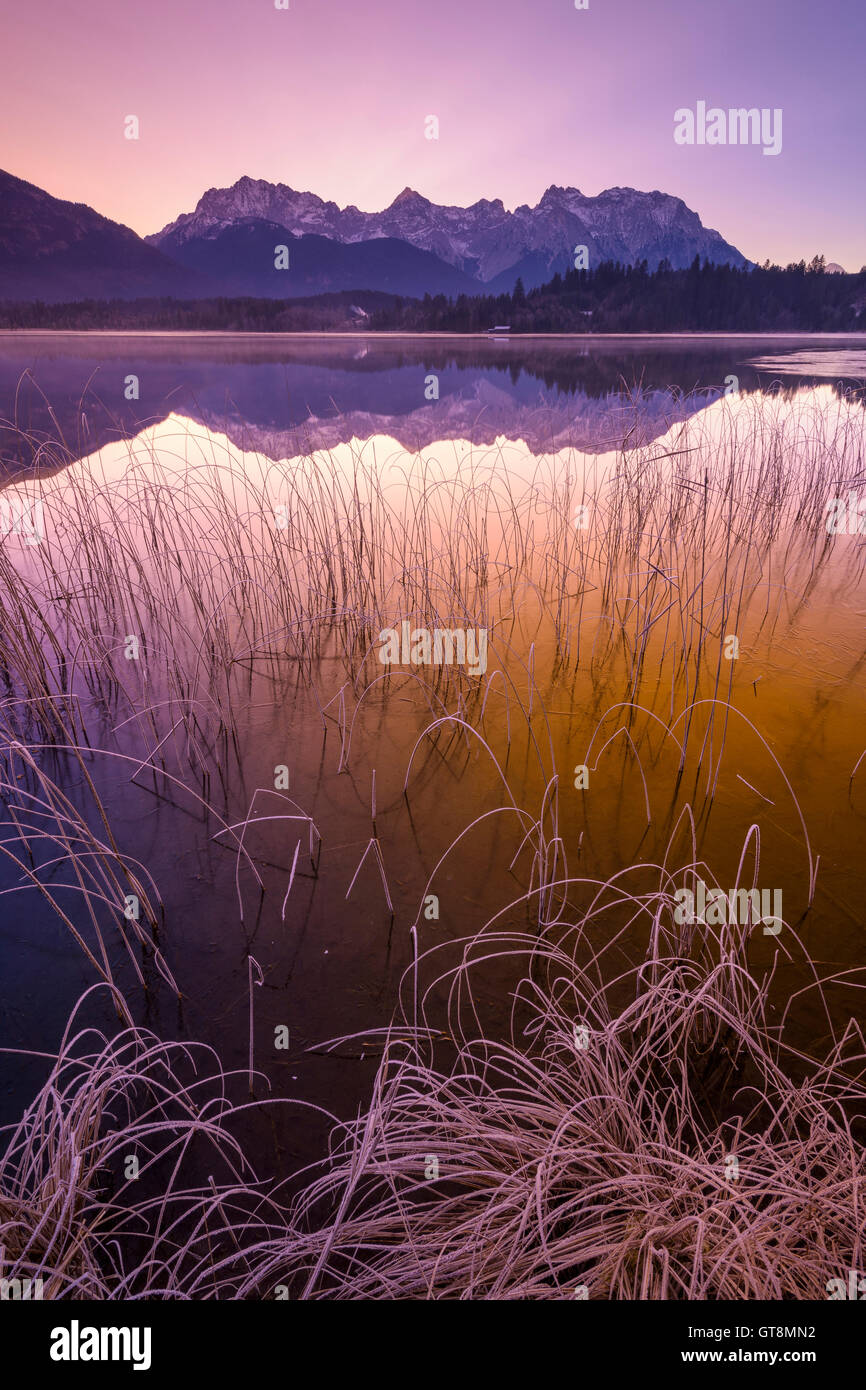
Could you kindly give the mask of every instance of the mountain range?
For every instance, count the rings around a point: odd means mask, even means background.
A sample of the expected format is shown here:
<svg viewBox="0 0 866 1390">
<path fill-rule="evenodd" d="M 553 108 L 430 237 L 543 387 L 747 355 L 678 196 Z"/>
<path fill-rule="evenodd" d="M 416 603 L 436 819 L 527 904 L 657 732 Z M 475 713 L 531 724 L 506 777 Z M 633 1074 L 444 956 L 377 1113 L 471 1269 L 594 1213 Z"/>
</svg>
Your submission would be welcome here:
<svg viewBox="0 0 866 1390">
<path fill-rule="evenodd" d="M 368 214 L 351 205 L 343 209 L 308 192 L 299 193 L 284 185 L 243 177 L 231 187 L 206 191 L 192 213 L 184 214 L 146 240 L 166 253 L 196 263 L 203 243 L 219 239 L 224 230 L 265 220 L 298 235 L 313 233 L 344 244 L 360 243 L 383 237 L 399 239 L 440 258 L 492 291 L 510 292 L 519 274 L 528 289 L 573 266 L 574 247 L 586 246 L 591 266 L 607 260 L 635 263 L 647 258 L 651 270 L 666 258 L 674 269 L 688 267 L 696 255 L 718 263 L 747 264 L 742 254 L 715 231 L 703 227 L 699 217 L 678 198 L 656 191 L 647 193 L 628 188 L 612 188 L 592 198 L 574 188 L 550 186 L 534 208 L 524 204 L 509 213 L 500 200 L 481 199 L 467 208 L 437 204 L 406 187 L 385 211 Z"/>
<path fill-rule="evenodd" d="M 506 210 L 501 200 L 481 200 L 466 208 L 438 205 L 406 187 L 385 211 L 368 213 L 262 180 L 243 177 L 230 188 L 208 190 L 194 208 L 146 239 L 84 205 L 58 199 L 33 185 L 0 170 L 0 299 L 57 301 L 83 299 L 239 296 L 295 298 L 347 290 L 376 290 L 409 297 L 511 292 L 519 276 L 527 290 L 572 267 L 575 247 L 586 246 L 590 266 L 608 260 L 685 268 L 698 256 L 716 263 L 749 264 L 738 250 L 701 222 L 682 200 L 664 193 L 613 188 L 591 198 L 572 188 L 550 186 L 536 206 Z M 287 247 L 288 269 L 275 268 L 275 248 Z"/>
</svg>

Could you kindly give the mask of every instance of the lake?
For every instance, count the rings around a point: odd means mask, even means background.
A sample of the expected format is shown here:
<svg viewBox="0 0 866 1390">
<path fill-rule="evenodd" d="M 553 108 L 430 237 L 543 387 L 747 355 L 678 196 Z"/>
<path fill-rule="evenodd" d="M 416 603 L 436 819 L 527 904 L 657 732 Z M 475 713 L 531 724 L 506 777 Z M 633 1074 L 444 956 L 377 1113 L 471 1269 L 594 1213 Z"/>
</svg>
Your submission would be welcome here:
<svg viewBox="0 0 866 1390">
<path fill-rule="evenodd" d="M 725 391 L 732 376 L 743 391 L 786 389 L 821 383 L 856 390 L 864 381 L 864 338 L 860 337 L 693 337 L 484 339 L 455 337 L 209 335 L 45 333 L 0 334 L 0 398 L 7 427 L 0 436 L 0 462 L 7 472 L 32 469 L 37 445 L 61 435 L 75 456 L 179 412 L 223 431 L 238 445 L 245 441 L 287 454 L 387 433 L 409 449 L 456 437 L 489 444 L 499 436 L 523 439 L 536 449 L 561 443 L 592 450 L 609 447 L 633 424 L 633 403 L 638 400 L 644 428 L 652 432 Z M 127 377 L 136 376 L 137 399 L 128 399 Z M 18 438 L 19 429 L 32 437 L 27 445 Z"/>
<path fill-rule="evenodd" d="M 786 1032 L 795 1076 L 863 1014 L 866 787 L 864 531 L 866 338 L 534 340 L 0 335 L 3 633 L 0 1011 L 3 1047 L 53 1053 L 77 998 L 100 978 L 114 982 L 135 1021 L 165 1038 L 203 1041 L 245 1080 L 252 1050 L 257 1101 L 268 1094 L 286 1105 L 246 1112 L 244 1133 L 261 1169 L 289 1178 L 325 1155 L 330 1128 L 368 1105 L 390 1025 L 423 1030 L 436 1063 L 445 1067 L 463 1037 L 533 1036 L 534 942 L 567 948 L 623 1008 L 646 953 L 687 962 L 704 950 L 686 918 L 665 915 L 673 893 L 717 892 L 708 957 L 735 951 L 765 992 L 767 1029 Z M 45 1056 L 0 1058 L 3 1122 L 14 1121 L 46 1076 Z M 107 994 L 90 996 L 81 1016 L 109 1031 L 116 1019 Z M 747 915 L 750 890 L 771 894 L 773 922 Z M 478 956 L 470 995 L 462 975 L 467 955 Z"/>
</svg>

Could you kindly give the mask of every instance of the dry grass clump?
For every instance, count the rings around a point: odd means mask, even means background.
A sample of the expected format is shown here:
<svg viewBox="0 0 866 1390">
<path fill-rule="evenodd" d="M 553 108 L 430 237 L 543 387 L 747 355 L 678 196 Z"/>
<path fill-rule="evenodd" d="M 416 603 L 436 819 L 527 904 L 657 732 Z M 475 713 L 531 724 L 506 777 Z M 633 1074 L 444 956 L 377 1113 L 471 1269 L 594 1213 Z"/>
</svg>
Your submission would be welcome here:
<svg viewBox="0 0 866 1390">
<path fill-rule="evenodd" d="M 199 1044 L 164 1043 L 146 1029 L 133 1026 L 110 1038 L 78 1022 L 92 989 L 79 999 L 44 1085 L 19 1122 L 0 1131 L 4 1145 L 0 1158 L 0 1278 L 43 1280 L 43 1298 L 218 1297 L 225 1293 L 213 1268 L 223 1250 L 242 1250 L 254 1230 L 252 1213 L 262 1202 L 253 1171 L 231 1131 L 230 1119 L 242 1108 L 228 1098 L 234 1078 L 223 1071 L 211 1049 Z"/>
<path fill-rule="evenodd" d="M 866 1108 L 862 1036 L 854 1024 L 819 1063 L 794 1054 L 766 1021 L 770 977 L 758 983 L 748 969 L 748 934 L 738 927 L 693 934 L 672 954 L 671 902 L 660 895 L 640 908 L 654 928 L 648 959 L 610 983 L 602 983 L 599 956 L 586 950 L 586 922 L 560 943 L 499 932 L 465 943 L 464 959 L 450 971 L 453 1054 L 448 1062 L 427 1028 L 392 1029 L 368 1111 L 335 1135 L 330 1168 L 310 1185 L 295 1209 L 291 1242 L 275 1246 L 265 1268 L 268 1278 L 289 1283 L 296 1296 L 319 1298 L 825 1299 L 827 1279 L 862 1267 L 866 1156 L 861 1145 Z M 522 960 L 527 973 L 515 991 L 514 1034 L 510 1042 L 462 1038 L 461 1018 L 472 1011 L 471 980 L 495 956 Z"/>
<path fill-rule="evenodd" d="M 139 1027 L 110 1040 L 72 1023 L 44 1087 L 19 1124 L 8 1130 L 0 1167 L 2 1278 L 43 1278 L 46 1297 L 156 1298 L 805 1299 L 826 1297 L 827 1280 L 862 1267 L 866 1161 L 861 1140 L 866 1108 L 862 1037 L 853 1025 L 820 1062 L 795 1054 L 766 1019 L 771 976 L 757 982 L 748 968 L 748 931 L 674 928 L 669 895 L 630 901 L 652 930 L 647 959 L 605 983 L 600 951 L 587 951 L 588 919 L 554 939 L 492 929 L 458 945 L 463 957 L 435 978 L 408 1012 L 387 1030 L 370 1106 L 353 1122 L 334 1126 L 329 1158 L 291 1201 L 279 1180 L 258 1182 L 232 1129 L 246 1106 L 230 1103 L 232 1083 L 208 1048 L 163 1043 Z M 518 966 L 511 1041 L 464 1035 L 474 1011 L 471 980 L 494 958 Z M 429 998 L 444 982 L 450 990 L 449 1026 L 443 1030 L 425 1022 Z M 417 973 L 455 943 L 426 953 L 407 977 L 408 995 L 418 998 Z M 209 1180 L 190 1183 L 181 1174 L 204 1151 Z M 136 1180 L 123 1178 L 130 1155 L 140 1162 Z"/>
</svg>

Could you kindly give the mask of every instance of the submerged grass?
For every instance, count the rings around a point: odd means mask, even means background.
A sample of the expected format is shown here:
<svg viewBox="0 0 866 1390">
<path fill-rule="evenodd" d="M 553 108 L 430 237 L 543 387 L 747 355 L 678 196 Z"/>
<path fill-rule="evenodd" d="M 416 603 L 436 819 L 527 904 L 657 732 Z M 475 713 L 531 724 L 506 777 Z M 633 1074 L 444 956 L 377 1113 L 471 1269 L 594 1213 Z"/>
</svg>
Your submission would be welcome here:
<svg viewBox="0 0 866 1390">
<path fill-rule="evenodd" d="M 516 992 L 524 1022 L 512 1041 L 463 1040 L 449 1066 L 436 1065 L 424 1032 L 411 1028 L 390 1036 L 369 1111 L 339 1133 L 329 1170 L 310 1185 L 294 1212 L 291 1239 L 274 1243 L 265 1271 L 307 1297 L 367 1298 L 822 1299 L 829 1278 L 862 1267 L 862 1206 L 866 1168 L 862 1142 L 864 1112 L 863 1039 L 854 1026 L 826 1058 L 792 1080 L 784 1046 L 766 1025 L 766 989 L 754 983 L 740 947 L 716 940 L 717 952 L 674 957 L 652 954 L 627 977 L 633 996 L 618 1009 L 595 977 L 595 959 L 583 966 L 563 947 L 499 934 L 471 943 L 452 980 L 466 996 L 485 952 L 523 953 L 529 971 Z"/>
<path fill-rule="evenodd" d="M 822 1298 L 829 1280 L 862 1267 L 866 1094 L 863 1034 L 853 1021 L 820 1062 L 798 1053 L 766 1019 L 770 975 L 758 982 L 748 964 L 748 930 L 699 931 L 675 926 L 671 893 L 633 895 L 620 883 L 605 885 L 649 931 L 646 959 L 618 975 L 588 938 L 611 903 L 552 937 L 497 928 L 425 953 L 406 977 L 408 1004 L 387 1030 L 369 1107 L 355 1122 L 333 1124 L 330 1156 L 290 1200 L 283 1180 L 258 1181 L 232 1130 L 245 1106 L 228 1098 L 240 1077 L 225 1075 L 210 1048 L 161 1042 L 139 1026 L 108 1039 L 72 1022 L 45 1085 L 19 1124 L 10 1128 L 0 1163 L 2 1278 L 43 1278 L 47 1297 L 671 1299 Z M 495 957 L 519 965 L 511 1039 L 488 1039 L 474 1030 L 473 978 Z M 221 1177 L 195 1186 L 181 1176 L 193 1146 L 206 1146 Z M 426 1000 L 444 979 L 451 993 L 445 1029 L 426 1020 Z M 456 950 L 458 959 L 443 972 L 435 957 Z M 426 965 L 434 976 L 419 996 L 418 974 Z M 122 1180 L 131 1155 L 139 1159 L 133 1182 Z M 154 1169 L 154 1190 L 136 1198 Z"/>
<path fill-rule="evenodd" d="M 78 1003 L 37 1098 L 5 1133 L 0 1168 L 0 1278 L 43 1277 L 46 1298 L 823 1298 L 828 1280 L 862 1267 L 865 1086 L 858 972 L 819 974 L 790 914 L 779 942 L 755 944 L 754 925 L 682 925 L 674 915 L 676 889 L 714 880 L 696 832 L 718 792 L 726 746 L 742 733 L 780 784 L 802 859 L 797 897 L 804 915 L 814 902 L 820 862 L 800 797 L 757 722 L 740 709 L 725 636 L 770 640 L 824 582 L 842 599 L 859 591 L 864 546 L 839 559 L 824 523 L 827 502 L 864 478 L 864 412 L 821 391 L 793 403 L 758 397 L 718 405 L 655 442 L 601 457 L 518 458 L 508 445 L 455 458 L 378 456 L 375 444 L 277 464 L 247 457 L 179 421 L 36 484 L 47 526 L 40 545 L 1 544 L 0 853 L 14 875 L 3 895 L 38 892 L 69 930 L 122 1021 L 114 1036 L 81 1022 L 90 993 Z M 255 1087 L 254 992 L 263 970 L 249 955 L 249 1067 L 230 1075 L 202 1044 L 165 1042 L 135 1022 L 111 959 L 121 945 L 143 990 L 178 988 L 165 956 L 178 949 L 147 868 L 116 842 L 96 772 L 108 763 L 136 785 L 193 808 L 207 837 L 234 850 L 239 920 L 245 919 L 241 870 L 263 896 L 268 889 L 249 836 L 267 823 L 289 836 L 277 907 L 284 923 L 302 849 L 318 874 L 321 829 L 299 802 L 267 786 L 249 792 L 242 774 L 246 711 L 252 698 L 286 709 L 300 688 L 312 692 L 324 730 L 338 734 L 337 771 L 368 778 L 372 826 L 345 897 L 368 867 L 393 918 L 396 898 L 376 768 L 359 767 L 358 728 L 370 708 L 387 718 L 391 694 L 410 689 L 426 713 L 406 760 L 403 794 L 410 814 L 419 764 L 430 757 L 455 764 L 462 828 L 437 856 L 409 923 L 413 954 L 365 1110 L 350 1123 L 333 1116 L 329 1157 L 305 1174 L 259 1173 L 243 1138 L 249 1112 L 301 1102 L 249 1099 Z M 592 682 L 591 737 L 578 756 L 595 776 L 617 747 L 663 853 L 626 856 L 607 878 L 574 873 L 574 817 L 564 811 L 550 692 L 574 691 L 578 671 Z M 420 909 L 442 866 L 493 820 L 510 822 L 515 838 L 500 911 L 458 939 L 437 939 Z M 406 617 L 424 627 L 487 627 L 494 669 L 475 679 L 456 667 L 385 672 L 377 660 L 376 633 Z M 463 789 L 472 758 L 482 758 L 502 796 L 479 812 Z M 481 1017 L 491 977 L 511 996 L 511 1029 L 493 1036 Z M 827 1020 L 823 1044 L 805 1050 L 790 1027 L 806 996 Z M 757 822 L 743 839 L 734 886 L 756 887 L 762 850 Z M 777 973 L 795 958 L 806 982 L 779 1012 Z M 739 781 L 777 810 L 752 771 Z"/>
</svg>

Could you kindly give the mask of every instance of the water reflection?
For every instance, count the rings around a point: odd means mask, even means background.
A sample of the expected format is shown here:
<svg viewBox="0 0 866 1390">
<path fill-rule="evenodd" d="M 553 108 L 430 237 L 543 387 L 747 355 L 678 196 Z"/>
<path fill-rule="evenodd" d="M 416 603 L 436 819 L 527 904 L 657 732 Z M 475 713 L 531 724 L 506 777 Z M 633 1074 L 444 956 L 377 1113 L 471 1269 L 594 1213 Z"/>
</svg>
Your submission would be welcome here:
<svg viewBox="0 0 866 1390">
<path fill-rule="evenodd" d="M 309 337 L 227 336 L 8 334 L 0 336 L 0 443 L 0 466 L 7 475 L 55 470 L 60 460 L 49 447 L 60 435 L 68 458 L 80 458 L 102 445 L 179 412 L 275 458 L 385 434 L 411 449 L 456 437 L 487 445 L 498 438 L 521 439 L 534 451 L 570 446 L 597 453 L 628 440 L 645 443 L 718 397 L 734 377 L 740 391 L 826 382 L 857 391 L 866 377 L 865 340 L 734 338 L 494 341 L 460 338 Z"/>
<path fill-rule="evenodd" d="M 527 367 L 515 345 L 483 345 L 409 345 L 370 342 L 321 345 L 319 361 L 286 359 L 284 347 L 216 347 L 166 365 L 162 343 L 111 360 L 114 376 L 139 367 L 142 385 L 163 376 L 159 423 L 32 484 L 44 506 L 44 546 L 10 535 L 3 543 L 2 734 L 7 760 L 3 837 L 17 845 L 23 829 L 47 895 L 28 877 L 25 851 L 0 876 L 9 931 L 2 965 L 18 996 L 40 1001 L 15 1019 L 14 1042 L 35 1047 L 57 1040 L 69 1002 L 93 976 L 51 907 L 72 900 L 77 928 L 92 946 L 94 921 L 103 924 L 111 972 L 158 1031 L 213 1041 L 228 1064 L 246 1064 L 248 956 L 254 954 L 267 982 L 256 1002 L 260 1040 L 291 1024 L 292 1049 L 273 1069 L 274 1092 L 351 1114 L 371 1079 L 366 1054 L 326 1054 L 322 1040 L 387 1023 L 412 949 L 409 926 L 421 923 L 424 945 L 473 933 L 498 912 L 525 926 L 524 895 L 544 874 L 561 885 L 544 904 L 577 920 L 604 882 L 626 873 L 636 892 L 658 891 L 661 870 L 699 862 L 730 886 L 752 827 L 760 826 L 760 886 L 783 889 L 786 921 L 823 968 L 862 963 L 864 767 L 851 778 L 862 752 L 864 544 L 858 535 L 829 536 L 823 524 L 829 490 L 856 487 L 862 470 L 864 411 L 831 388 L 711 399 L 663 392 L 639 351 L 630 363 L 644 384 L 634 407 L 601 371 L 621 371 L 622 358 L 561 357 Z M 543 448 L 437 433 L 419 456 L 400 436 L 417 418 L 423 377 L 436 367 L 454 390 L 428 408 L 452 411 L 461 390 L 488 408 L 483 428 L 503 435 L 509 412 L 568 406 L 588 444 Z M 182 1008 L 147 955 L 147 994 L 123 951 L 109 895 L 82 897 L 68 854 L 103 855 L 106 826 L 155 901 L 160 950 L 184 997 Z M 491 634 L 484 677 L 452 670 L 382 669 L 377 633 L 408 620 L 431 628 L 475 627 Z M 220 371 L 244 406 L 181 411 L 175 381 L 182 368 L 198 374 L 203 394 Z M 778 1008 L 805 982 L 775 941 L 755 940 L 752 968 L 776 972 Z M 286 447 L 300 381 L 322 416 L 299 425 L 324 442 L 313 457 Z M 624 932 L 616 950 L 644 951 L 647 925 L 613 907 L 598 932 Z M 493 1033 L 503 1031 L 513 980 L 495 976 L 480 1010 Z M 322 1125 L 311 1121 L 283 1133 L 293 1163 L 322 1151 Z M 69 816 L 61 791 L 89 827 L 45 847 L 48 814 Z M 826 1017 L 810 998 L 796 1010 L 804 1046 L 826 1033 Z M 680 385 L 708 383 L 707 369 L 682 348 Z M 709 361 L 720 378 L 745 361 L 720 344 Z M 442 905 L 434 927 L 418 916 L 427 891 Z M 830 1002 L 834 1022 L 851 1014 L 851 998 L 841 990 Z M 373 432 L 372 389 L 391 428 Z M 578 793 L 573 770 L 588 766 L 591 796 Z M 357 409 L 344 416 L 335 403 L 352 389 Z"/>
</svg>

